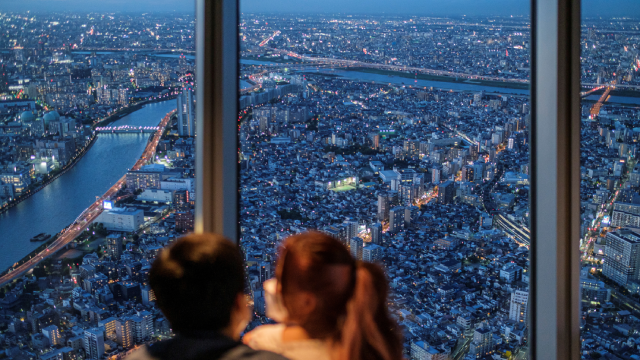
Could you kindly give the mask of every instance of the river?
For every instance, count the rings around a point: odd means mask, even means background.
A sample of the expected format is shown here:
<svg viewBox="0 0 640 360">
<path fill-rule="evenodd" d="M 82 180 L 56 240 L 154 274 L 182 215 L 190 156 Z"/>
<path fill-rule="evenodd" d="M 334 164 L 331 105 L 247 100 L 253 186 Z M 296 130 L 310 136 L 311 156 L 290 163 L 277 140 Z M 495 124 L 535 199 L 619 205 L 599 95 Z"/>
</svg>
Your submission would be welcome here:
<svg viewBox="0 0 640 360">
<path fill-rule="evenodd" d="M 0 216 L 0 272 L 28 254 L 42 243 L 28 241 L 34 236 L 42 232 L 55 234 L 73 222 L 78 215 L 122 177 L 141 155 L 151 134 L 99 134 L 93 145 L 76 165 L 42 190 Z M 162 102 L 147 104 L 143 108 L 125 116 L 111 125 L 156 126 L 166 114 L 175 108 L 177 102 L 173 99 Z"/>
</svg>

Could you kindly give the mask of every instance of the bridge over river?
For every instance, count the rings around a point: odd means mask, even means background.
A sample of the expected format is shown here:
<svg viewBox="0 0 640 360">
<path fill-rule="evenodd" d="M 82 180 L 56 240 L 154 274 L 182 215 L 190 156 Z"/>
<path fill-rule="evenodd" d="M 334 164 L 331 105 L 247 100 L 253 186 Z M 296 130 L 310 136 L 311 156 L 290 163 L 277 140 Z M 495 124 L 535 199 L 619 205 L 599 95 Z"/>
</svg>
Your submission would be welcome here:
<svg viewBox="0 0 640 360">
<path fill-rule="evenodd" d="M 96 127 L 95 130 L 98 133 L 137 133 L 135 134 L 144 133 L 154 133 L 161 128 L 153 126 L 140 126 L 122 125 L 120 126 Z"/>
</svg>

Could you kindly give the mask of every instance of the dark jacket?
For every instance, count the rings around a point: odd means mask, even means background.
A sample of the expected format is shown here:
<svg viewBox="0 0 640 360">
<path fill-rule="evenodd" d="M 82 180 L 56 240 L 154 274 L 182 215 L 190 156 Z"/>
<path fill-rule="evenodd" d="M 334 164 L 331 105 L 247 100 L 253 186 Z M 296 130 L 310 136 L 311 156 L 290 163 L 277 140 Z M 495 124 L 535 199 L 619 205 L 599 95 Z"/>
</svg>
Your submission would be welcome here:
<svg viewBox="0 0 640 360">
<path fill-rule="evenodd" d="M 176 359 L 193 360 L 286 360 L 286 358 L 277 354 L 265 351 L 256 351 L 234 340 L 216 333 L 195 333 L 197 334 L 182 335 L 178 335 L 171 339 L 162 341 L 142 348 L 129 356 L 126 360 L 172 360 Z"/>
</svg>

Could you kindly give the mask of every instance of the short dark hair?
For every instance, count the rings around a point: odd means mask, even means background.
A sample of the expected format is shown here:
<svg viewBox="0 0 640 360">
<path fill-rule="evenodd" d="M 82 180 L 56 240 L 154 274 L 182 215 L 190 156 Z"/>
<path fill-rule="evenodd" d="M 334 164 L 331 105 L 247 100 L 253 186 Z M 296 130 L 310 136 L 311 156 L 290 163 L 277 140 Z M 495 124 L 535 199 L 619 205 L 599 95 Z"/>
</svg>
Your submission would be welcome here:
<svg viewBox="0 0 640 360">
<path fill-rule="evenodd" d="M 207 233 L 203 234 L 189 234 L 179 239 L 160 253 L 151 268 L 149 279 L 151 287 L 155 293 L 158 305 L 176 332 L 186 332 L 196 330 L 221 330 L 230 324 L 231 312 L 238 294 L 243 293 L 245 282 L 243 260 L 240 250 L 235 244 L 221 235 Z"/>
</svg>

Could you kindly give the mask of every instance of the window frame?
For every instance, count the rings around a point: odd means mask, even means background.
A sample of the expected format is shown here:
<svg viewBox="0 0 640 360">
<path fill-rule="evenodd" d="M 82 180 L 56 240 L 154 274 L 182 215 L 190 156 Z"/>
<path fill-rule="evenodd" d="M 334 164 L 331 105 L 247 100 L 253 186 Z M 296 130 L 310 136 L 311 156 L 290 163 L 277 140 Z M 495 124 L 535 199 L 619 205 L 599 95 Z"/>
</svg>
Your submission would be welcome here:
<svg viewBox="0 0 640 360">
<path fill-rule="evenodd" d="M 239 200 L 239 180 L 237 117 L 238 113 L 239 45 L 238 38 L 239 0 L 196 0 L 196 82 L 197 86 L 196 109 L 197 118 L 196 131 L 196 197 L 194 231 L 198 233 L 205 232 L 214 232 L 222 234 L 239 244 L 238 204 Z"/>
<path fill-rule="evenodd" d="M 529 317 L 529 344 L 530 358 L 549 360 L 580 359 L 579 223 L 580 193 L 580 0 L 531 0 L 531 86 L 530 175 L 531 181 L 530 204 L 531 225 Z M 238 105 L 239 43 L 238 35 L 239 15 L 239 0 L 196 0 L 196 62 L 197 96 L 196 195 L 195 232 L 218 232 L 239 243 L 238 129 L 237 125 Z"/>
<path fill-rule="evenodd" d="M 529 314 L 530 357 L 534 359 L 580 359 L 580 291 L 579 287 L 580 259 L 579 253 L 580 185 L 580 40 L 581 0 L 531 0 L 531 59 L 532 63 L 531 84 L 532 119 L 531 140 L 531 191 L 530 195 L 531 237 L 530 260 L 531 268 Z"/>
</svg>

